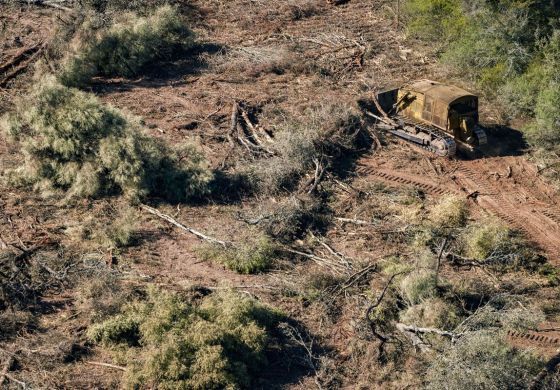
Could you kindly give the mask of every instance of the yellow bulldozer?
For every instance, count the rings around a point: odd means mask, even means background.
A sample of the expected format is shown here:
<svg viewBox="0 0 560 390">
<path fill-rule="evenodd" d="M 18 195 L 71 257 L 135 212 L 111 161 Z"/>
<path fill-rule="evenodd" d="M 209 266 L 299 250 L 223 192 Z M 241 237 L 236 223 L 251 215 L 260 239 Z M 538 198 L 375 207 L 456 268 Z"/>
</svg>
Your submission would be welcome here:
<svg viewBox="0 0 560 390">
<path fill-rule="evenodd" d="M 487 135 L 479 125 L 478 104 L 478 97 L 458 87 L 444 84 L 429 80 L 420 80 L 405 85 L 399 88 L 386 90 L 377 94 L 375 103 L 379 115 L 372 115 L 379 120 L 378 126 L 396 136 L 420 146 L 433 152 L 437 155 L 450 157 L 456 154 L 457 145 L 473 150 L 487 143 Z"/>
</svg>

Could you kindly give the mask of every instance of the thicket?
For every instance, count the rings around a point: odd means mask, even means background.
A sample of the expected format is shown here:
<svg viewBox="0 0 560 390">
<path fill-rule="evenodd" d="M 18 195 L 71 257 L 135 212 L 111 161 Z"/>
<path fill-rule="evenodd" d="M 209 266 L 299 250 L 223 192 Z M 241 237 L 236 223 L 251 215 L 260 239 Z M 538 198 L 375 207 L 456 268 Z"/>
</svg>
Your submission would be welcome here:
<svg viewBox="0 0 560 390">
<path fill-rule="evenodd" d="M 151 287 L 145 298 L 125 305 L 120 313 L 90 327 L 87 334 L 92 341 L 111 347 L 127 367 L 125 379 L 127 388 L 192 389 L 228 389 L 251 388 L 267 364 L 266 352 L 274 343 L 273 333 L 284 316 L 279 312 L 252 299 L 231 291 L 224 291 L 206 296 L 199 302 L 184 299 L 180 294 L 160 291 Z"/>
<path fill-rule="evenodd" d="M 411 35 L 439 43 L 443 62 L 450 64 L 486 93 L 490 97 L 501 102 L 505 111 L 511 117 L 523 117 L 531 119 L 525 129 L 529 141 L 536 150 L 536 156 L 545 169 L 545 173 L 560 177 L 559 165 L 560 115 L 557 108 L 560 101 L 560 28 L 560 7 L 554 2 L 543 0 L 526 1 L 512 0 L 479 0 L 475 1 L 449 0 L 408 0 L 405 5 L 409 31 Z"/>
<path fill-rule="evenodd" d="M 258 236 L 243 243 L 226 248 L 220 246 L 214 245 L 204 247 L 199 251 L 203 259 L 215 261 L 222 264 L 228 268 L 239 273 L 246 274 L 252 274 L 262 272 L 268 270 L 271 266 L 274 260 L 279 254 L 279 250 L 278 246 L 265 236 Z"/>
<path fill-rule="evenodd" d="M 96 197 L 111 194 L 123 194 L 134 201 L 147 195 L 160 196 L 172 201 L 178 201 L 199 196 L 207 192 L 212 175 L 204 165 L 202 157 L 190 146 L 171 150 L 161 142 L 144 134 L 141 124 L 137 119 L 125 114 L 113 107 L 102 104 L 94 95 L 63 86 L 50 77 L 38 83 L 30 97 L 19 103 L 17 112 L 3 118 L 3 129 L 11 140 L 20 143 L 24 159 L 22 166 L 7 173 L 13 184 L 31 186 L 45 195 L 62 191 L 69 197 Z"/>
<path fill-rule="evenodd" d="M 74 34 L 64 58 L 60 76 L 60 80 L 64 85 L 74 87 L 82 87 L 88 84 L 93 76 L 98 76 L 117 77 L 115 76 L 130 77 L 137 76 L 149 65 L 157 61 L 166 60 L 176 57 L 190 48 L 194 45 L 194 34 L 184 23 L 177 8 L 167 5 L 163 5 L 150 12 L 145 16 L 140 16 L 135 13 L 126 12 L 122 14 L 115 13 L 108 23 L 102 15 L 90 14 L 84 16 L 83 21 Z"/>
<path fill-rule="evenodd" d="M 290 192 L 296 189 L 305 175 L 314 171 L 318 168 L 323 169 L 333 168 L 334 163 L 355 155 L 357 151 L 371 143 L 371 139 L 365 130 L 359 114 L 354 109 L 343 104 L 326 104 L 307 108 L 301 114 L 300 119 L 290 118 L 284 121 L 277 127 L 274 146 L 275 156 L 258 162 L 252 165 L 247 173 L 254 188 L 265 194 L 274 194 Z"/>
</svg>

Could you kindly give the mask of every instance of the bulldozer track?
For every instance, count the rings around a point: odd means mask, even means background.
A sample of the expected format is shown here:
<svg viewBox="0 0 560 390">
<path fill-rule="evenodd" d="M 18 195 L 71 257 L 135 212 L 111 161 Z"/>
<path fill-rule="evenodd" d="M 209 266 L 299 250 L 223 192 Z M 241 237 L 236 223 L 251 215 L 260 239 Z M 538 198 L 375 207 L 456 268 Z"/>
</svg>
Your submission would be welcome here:
<svg viewBox="0 0 560 390">
<path fill-rule="evenodd" d="M 504 184 L 490 180 L 482 174 L 467 166 L 461 161 L 456 161 L 452 170 L 451 178 L 457 183 L 462 190 L 470 194 L 478 192 L 476 199 L 478 204 L 488 211 L 498 216 L 514 228 L 524 233 L 526 237 L 546 252 L 550 260 L 557 263 L 560 261 L 560 213 L 554 210 L 553 205 L 549 207 L 536 205 L 530 201 L 522 202 Z"/>
<path fill-rule="evenodd" d="M 374 176 L 384 181 L 396 183 L 411 186 L 430 194 L 440 195 L 450 194 L 454 192 L 443 187 L 425 180 L 413 178 L 408 175 L 385 171 L 371 166 L 363 165 L 358 167 L 357 173 L 361 175 Z"/>
<path fill-rule="evenodd" d="M 550 346 L 560 346 L 560 337 L 550 337 L 542 334 L 538 332 L 523 332 L 508 330 L 507 334 L 510 339 L 517 340 L 527 341 L 532 344 Z"/>
</svg>

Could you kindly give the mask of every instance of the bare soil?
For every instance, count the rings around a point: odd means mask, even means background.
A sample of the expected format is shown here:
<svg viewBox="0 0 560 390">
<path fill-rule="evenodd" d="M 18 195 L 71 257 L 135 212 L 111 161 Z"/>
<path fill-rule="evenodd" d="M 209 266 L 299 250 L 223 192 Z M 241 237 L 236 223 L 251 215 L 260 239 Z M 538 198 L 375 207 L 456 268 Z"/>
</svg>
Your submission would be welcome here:
<svg viewBox="0 0 560 390">
<path fill-rule="evenodd" d="M 356 106 L 359 99 L 367 98 L 375 89 L 419 78 L 442 79 L 446 74 L 424 48 L 411 46 L 395 25 L 391 7 L 382 1 L 352 0 L 338 7 L 326 1 L 313 1 L 308 15 L 300 16 L 293 1 L 188 1 L 189 18 L 201 44 L 195 56 L 156 66 L 140 79 L 97 79 L 91 90 L 108 103 L 142 117 L 152 135 L 173 143 L 196 141 L 213 168 L 231 167 L 225 136 L 233 101 L 242 102 L 253 109 L 259 124 L 268 129 L 271 109 L 298 116 L 308 106 L 337 100 Z M 118 267 L 132 284 L 154 283 L 172 288 L 198 285 L 214 288 L 234 287 L 280 308 L 301 323 L 329 349 L 334 367 L 343 373 L 334 380 L 331 388 L 377 388 L 380 380 L 366 363 L 354 361 L 358 348 L 355 340 L 363 336 L 363 319 L 366 297 L 340 294 L 342 311 L 330 302 L 291 299 L 289 292 L 298 290 L 309 274 L 326 272 L 319 264 L 287 258 L 274 271 L 256 275 L 239 275 L 220 265 L 200 259 L 200 240 L 174 229 L 151 215 L 143 215 L 136 246 L 125 249 L 119 256 Z M 416 188 L 434 199 L 449 193 L 470 195 L 472 212 L 496 214 L 535 242 L 554 265 L 560 264 L 560 193 L 540 178 L 536 168 L 513 140 L 515 133 L 506 131 L 490 136 L 490 142 L 501 147 L 476 158 L 465 156 L 451 160 L 437 159 L 424 151 L 387 137 L 384 148 L 363 156 L 347 173 L 348 183 L 358 186 L 378 180 L 399 188 Z M 55 294 L 44 299 L 48 307 L 35 331 L 18 335 L 15 340 L 0 345 L 5 351 L 24 350 L 27 358 L 21 360 L 17 378 L 47 388 L 117 388 L 121 372 L 85 363 L 89 361 L 112 362 L 107 352 L 93 346 L 69 363 L 52 366 L 37 363 L 51 349 L 58 347 L 63 337 L 75 341 L 83 335 L 85 329 L 71 289 L 62 296 Z M 33 243 L 45 239 L 67 241 L 66 228 L 82 223 L 86 215 L 99 213 L 110 199 L 69 206 L 50 204 L 34 195 L 2 187 L 0 194 L 0 241 Z M 189 226 L 221 239 L 236 241 L 254 233 L 237 217 L 238 213 L 250 215 L 278 199 L 247 199 L 208 205 L 161 206 L 161 210 Z M 55 22 L 66 17 L 65 12 L 46 8 L 0 6 L 0 65 L 23 48 L 50 39 Z M 381 257 L 406 252 L 406 248 L 370 227 L 358 227 L 335 222 L 324 235 L 336 250 L 354 259 L 356 269 Z M 265 374 L 284 388 L 303 389 L 315 387 L 312 374 L 289 378 L 284 366 Z M 31 76 L 29 71 L 0 92 L 0 114 L 9 109 L 16 95 L 22 95 Z M 339 189 L 333 195 L 343 207 L 333 211 L 337 216 L 360 210 L 359 199 Z M 0 138 L 0 167 L 17 165 L 18 155 Z M 538 347 L 543 340 L 523 336 L 523 343 Z M 375 278 L 370 284 L 372 291 L 383 283 Z M 111 262 L 111 253 L 101 253 Z"/>
</svg>

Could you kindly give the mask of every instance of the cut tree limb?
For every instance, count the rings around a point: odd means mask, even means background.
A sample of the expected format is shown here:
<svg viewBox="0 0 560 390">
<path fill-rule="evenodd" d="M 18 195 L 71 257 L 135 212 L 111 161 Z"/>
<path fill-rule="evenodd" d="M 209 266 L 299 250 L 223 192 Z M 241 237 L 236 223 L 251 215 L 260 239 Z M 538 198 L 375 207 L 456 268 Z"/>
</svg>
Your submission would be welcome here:
<svg viewBox="0 0 560 390">
<path fill-rule="evenodd" d="M 560 354 L 557 354 L 548 361 L 545 366 L 533 380 L 531 385 L 529 389 L 532 390 L 539 390 L 543 389 L 543 382 L 546 377 L 552 373 L 556 371 L 557 366 L 560 365 Z"/>
<path fill-rule="evenodd" d="M 9 355 L 8 359 L 4 365 L 0 374 L 0 387 L 2 387 L 7 376 L 8 371 L 9 371 L 12 366 L 14 362 L 14 358 L 13 355 Z"/>
<path fill-rule="evenodd" d="M 46 43 L 42 43 L 36 51 L 25 60 L 20 62 L 17 66 L 10 71 L 6 73 L 4 77 L 0 81 L 0 87 L 5 87 L 9 81 L 25 70 L 35 59 L 37 57 L 41 54 L 43 50 L 46 46 Z"/>
<path fill-rule="evenodd" d="M 403 324 L 397 323 L 396 327 L 398 330 L 409 338 L 414 346 L 419 348 L 422 352 L 430 352 L 431 348 L 429 344 L 428 344 L 412 330 L 408 329 L 408 327 Z"/>
<path fill-rule="evenodd" d="M 126 367 L 119 366 L 107 363 L 92 361 L 86 361 L 85 363 L 87 364 L 99 366 L 106 367 L 119 370 L 122 371 L 126 371 Z"/>
<path fill-rule="evenodd" d="M 170 216 L 163 213 L 152 207 L 148 206 L 144 204 L 141 204 L 140 207 L 150 213 L 157 216 L 162 219 L 185 231 L 194 235 L 201 239 L 209 242 L 214 244 L 218 244 L 226 248 L 231 245 L 231 243 L 213 238 L 202 233 L 196 230 L 186 226 L 182 224 Z"/>
</svg>

